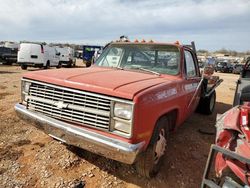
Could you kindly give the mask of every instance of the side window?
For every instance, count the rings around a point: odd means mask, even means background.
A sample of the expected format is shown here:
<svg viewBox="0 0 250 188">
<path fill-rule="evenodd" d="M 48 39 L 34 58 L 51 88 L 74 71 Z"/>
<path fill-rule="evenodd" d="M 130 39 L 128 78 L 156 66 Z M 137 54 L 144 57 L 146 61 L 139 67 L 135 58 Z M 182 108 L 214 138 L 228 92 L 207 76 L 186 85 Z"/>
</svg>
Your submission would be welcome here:
<svg viewBox="0 0 250 188">
<path fill-rule="evenodd" d="M 187 77 L 195 77 L 197 75 L 196 70 L 195 63 L 192 55 L 191 52 L 185 50 L 184 52 L 185 54 L 185 63 L 186 61 L 185 65 Z"/>
</svg>

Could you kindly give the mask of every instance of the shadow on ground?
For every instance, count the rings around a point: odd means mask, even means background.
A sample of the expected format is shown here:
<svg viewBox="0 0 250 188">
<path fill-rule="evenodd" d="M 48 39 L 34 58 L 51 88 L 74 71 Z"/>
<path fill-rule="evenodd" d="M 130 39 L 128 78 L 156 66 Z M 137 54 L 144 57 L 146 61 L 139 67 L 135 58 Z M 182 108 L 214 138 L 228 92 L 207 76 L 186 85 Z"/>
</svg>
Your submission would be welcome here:
<svg viewBox="0 0 250 188">
<path fill-rule="evenodd" d="M 210 146 L 214 141 L 216 132 L 215 127 L 217 113 L 221 114 L 231 108 L 231 105 L 218 102 L 217 101 L 214 113 L 208 116 L 195 113 L 181 126 L 179 127 L 177 131 L 173 133 L 168 143 L 167 154 L 164 158 L 164 163 L 158 175 L 152 179 L 143 178 L 137 174 L 133 166 L 120 163 L 97 155 L 72 146 L 68 147 L 68 149 L 80 157 L 83 158 L 100 169 L 124 181 L 143 187 L 196 187 L 200 185 Z"/>
</svg>

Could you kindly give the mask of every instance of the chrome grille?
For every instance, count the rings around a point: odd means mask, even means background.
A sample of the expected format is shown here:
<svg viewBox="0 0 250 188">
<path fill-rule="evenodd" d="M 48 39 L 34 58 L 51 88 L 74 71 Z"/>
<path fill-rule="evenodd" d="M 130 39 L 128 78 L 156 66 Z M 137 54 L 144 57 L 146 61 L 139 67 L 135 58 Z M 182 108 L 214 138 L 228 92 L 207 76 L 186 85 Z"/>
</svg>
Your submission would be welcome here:
<svg viewBox="0 0 250 188">
<path fill-rule="evenodd" d="M 104 96 L 100 95 L 77 90 L 39 83 L 33 83 L 32 81 L 27 99 L 28 99 L 27 106 L 28 109 L 39 112 L 46 115 L 59 119 L 82 124 L 92 127 L 109 130 L 110 116 L 110 112 L 111 100 Z"/>
</svg>

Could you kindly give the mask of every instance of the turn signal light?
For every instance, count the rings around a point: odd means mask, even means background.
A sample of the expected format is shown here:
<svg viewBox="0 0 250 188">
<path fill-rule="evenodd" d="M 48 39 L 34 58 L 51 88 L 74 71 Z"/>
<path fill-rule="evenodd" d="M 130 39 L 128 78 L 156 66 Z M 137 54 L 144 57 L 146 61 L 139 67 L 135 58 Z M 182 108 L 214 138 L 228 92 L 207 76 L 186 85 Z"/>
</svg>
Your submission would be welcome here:
<svg viewBox="0 0 250 188">
<path fill-rule="evenodd" d="M 248 121 L 248 114 L 249 116 L 248 112 L 249 114 L 248 109 L 244 108 L 242 108 L 241 111 L 241 115 L 240 122 L 242 126 L 247 126 L 249 122 Z"/>
<path fill-rule="evenodd" d="M 240 118 L 240 122 L 241 128 L 244 133 L 246 137 L 246 139 L 249 143 L 250 141 L 250 135 L 249 122 L 249 118 L 250 108 L 246 107 L 243 106 L 241 109 Z"/>
</svg>

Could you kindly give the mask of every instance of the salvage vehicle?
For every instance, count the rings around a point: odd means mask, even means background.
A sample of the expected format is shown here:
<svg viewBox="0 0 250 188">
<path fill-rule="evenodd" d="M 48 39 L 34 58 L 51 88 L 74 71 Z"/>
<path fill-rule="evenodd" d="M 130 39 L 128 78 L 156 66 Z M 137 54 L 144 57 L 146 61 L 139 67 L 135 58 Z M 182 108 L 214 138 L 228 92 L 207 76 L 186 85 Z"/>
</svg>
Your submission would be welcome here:
<svg viewBox="0 0 250 188">
<path fill-rule="evenodd" d="M 240 78 L 238 79 L 235 93 L 233 105 L 234 106 L 243 104 L 243 100 L 241 98 L 242 95 L 246 95 L 243 93 L 248 92 L 246 88 L 250 85 L 250 58 L 249 58 L 247 59 L 246 60 L 245 65 L 244 65 L 242 70 L 241 73 Z"/>
<path fill-rule="evenodd" d="M 243 188 L 250 186 L 250 65 L 250 59 L 248 59 L 245 64 L 240 77 L 237 83 L 237 87 L 234 98 L 234 107 L 226 112 L 217 119 L 216 126 L 217 131 L 216 138 L 216 144 L 211 146 L 210 152 L 204 174 L 201 187 L 232 187 Z M 211 179 L 211 170 L 213 161 L 215 164 L 215 169 L 216 177 Z"/>
<path fill-rule="evenodd" d="M 18 48 L 18 44 L 13 42 L 4 42 L 6 43 L 2 46 L 0 46 L 0 61 L 4 64 L 11 65 L 13 63 L 17 62 L 17 56 Z"/>
<path fill-rule="evenodd" d="M 26 42 L 22 42 L 18 51 L 18 55 L 17 62 L 21 67 L 24 71 L 28 67 L 37 67 L 42 68 L 43 66 L 46 70 L 47 69 L 53 66 L 58 68 L 62 67 L 59 61 L 59 57 L 60 53 L 56 51 L 56 48 L 45 44 L 45 43 Z"/>
<path fill-rule="evenodd" d="M 243 65 L 241 64 L 236 64 L 233 66 L 233 70 L 232 73 L 235 74 L 240 74 L 243 68 Z"/>
<path fill-rule="evenodd" d="M 217 64 L 216 62 L 215 69 L 216 72 L 228 73 L 232 73 L 233 71 L 233 65 L 231 63 L 225 62 L 218 62 Z"/>
<path fill-rule="evenodd" d="M 153 177 L 159 171 L 168 143 L 169 133 L 174 130 L 186 120 L 196 109 L 205 114 L 211 114 L 214 109 L 216 98 L 215 88 L 223 81 L 219 79 L 210 81 L 210 75 L 200 75 L 194 42 L 192 47 L 175 43 L 138 42 L 123 42 L 117 41 L 109 44 L 91 68 L 77 69 L 50 70 L 26 73 L 22 79 L 21 103 L 15 104 L 15 109 L 18 115 L 23 119 L 33 123 L 37 127 L 52 137 L 62 142 L 79 147 L 102 156 L 128 164 L 135 164 L 138 173 L 147 177 Z"/>
<path fill-rule="evenodd" d="M 216 126 L 217 130 L 216 141 L 216 145 L 212 145 L 203 177 L 202 188 L 209 187 L 213 188 L 216 187 L 229 187 L 244 188 L 250 186 L 250 85 L 248 88 L 248 94 L 243 96 L 244 101 L 248 101 L 241 105 L 234 107 L 222 115 L 217 121 Z M 213 160 L 216 176 L 215 178 L 211 178 L 211 171 Z"/>
<path fill-rule="evenodd" d="M 82 57 L 83 61 L 86 65 L 86 67 L 92 66 L 91 65 L 96 59 L 100 54 L 102 50 L 103 46 L 91 45 L 85 45 L 83 46 Z"/>
<path fill-rule="evenodd" d="M 74 49 L 70 47 L 56 47 L 57 52 L 60 54 L 59 57 L 59 64 L 63 66 L 72 67 L 76 66 L 76 60 L 74 56 Z"/>
</svg>

